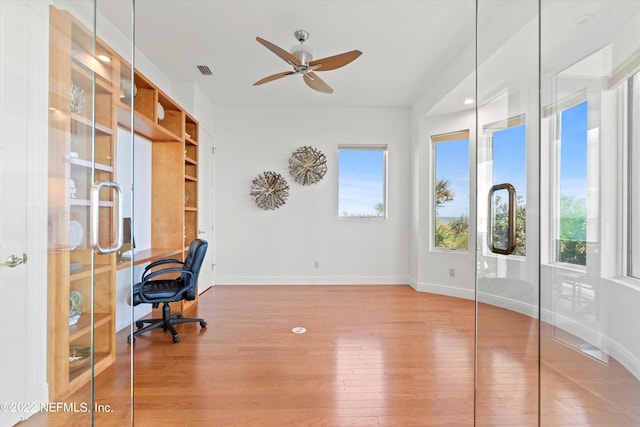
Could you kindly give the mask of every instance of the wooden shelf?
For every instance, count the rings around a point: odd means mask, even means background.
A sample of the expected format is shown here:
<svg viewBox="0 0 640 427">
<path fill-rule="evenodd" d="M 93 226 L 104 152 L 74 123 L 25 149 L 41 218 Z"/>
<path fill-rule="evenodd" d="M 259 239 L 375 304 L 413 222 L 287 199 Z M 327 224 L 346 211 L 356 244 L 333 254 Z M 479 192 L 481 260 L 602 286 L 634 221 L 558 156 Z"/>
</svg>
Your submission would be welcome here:
<svg viewBox="0 0 640 427">
<path fill-rule="evenodd" d="M 90 364 L 73 372 L 69 373 L 69 379 L 68 381 L 70 389 L 75 391 L 91 380 L 91 370 Z M 115 356 L 110 353 L 101 352 L 99 353 L 94 353 L 94 371 L 101 371 L 105 369 L 115 361 Z"/>
<path fill-rule="evenodd" d="M 86 207 L 90 206 L 90 200 L 86 199 L 83 199 L 76 198 L 72 199 L 69 199 L 69 205 L 72 206 L 86 206 Z M 98 204 L 99 207 L 113 207 L 113 202 L 101 201 Z"/>
<path fill-rule="evenodd" d="M 72 157 L 70 159 L 70 164 L 72 165 L 86 168 L 91 169 L 93 165 L 90 161 Z M 95 163 L 95 169 L 98 170 L 107 172 L 112 173 L 114 172 L 114 168 L 112 166 L 98 163 Z"/>
<path fill-rule="evenodd" d="M 168 141 L 169 142 L 180 142 L 181 138 L 177 135 L 156 123 L 141 113 L 136 111 L 134 114 L 134 132 L 154 142 Z M 118 124 L 126 129 L 131 130 L 131 108 L 127 105 L 119 102 L 118 107 Z"/>
<path fill-rule="evenodd" d="M 111 320 L 112 316 L 108 314 L 100 314 L 96 313 L 93 315 L 94 321 L 93 328 L 91 322 L 91 313 L 83 313 L 78 321 L 75 325 L 69 326 L 69 342 L 72 342 L 84 335 L 90 333 L 92 329 L 97 328 Z"/>
<path fill-rule="evenodd" d="M 170 259 L 174 258 L 178 259 L 182 259 L 182 255 L 183 249 L 181 248 L 172 249 L 156 248 L 153 248 L 139 251 L 133 255 L 132 259 L 133 261 L 133 265 L 137 265 L 149 262 L 152 262 L 164 259 Z M 132 260 L 127 260 L 125 261 L 119 261 L 117 265 L 118 270 L 126 269 L 131 267 Z"/>
<path fill-rule="evenodd" d="M 74 271 L 70 273 L 70 281 L 78 280 L 91 277 L 92 271 L 90 265 L 84 266 L 80 270 Z M 94 274 L 100 274 L 105 272 L 109 272 L 112 268 L 110 264 L 108 265 L 101 265 L 95 266 L 93 270 Z"/>
<path fill-rule="evenodd" d="M 115 283 L 117 270 L 162 259 L 176 258 L 183 262 L 192 239 L 197 238 L 198 188 L 198 154 L 199 123 L 187 111 L 120 56 L 69 13 L 50 6 L 49 154 L 49 214 L 50 228 L 48 260 L 48 294 L 50 310 L 48 314 L 48 378 L 50 399 L 63 398 L 84 385 L 115 361 Z M 130 262 L 117 262 L 115 253 L 97 255 L 89 248 L 70 251 L 70 219 L 79 221 L 85 228 L 82 247 L 87 246 L 91 186 L 95 180 L 116 181 L 116 141 L 119 126 L 144 137 L 152 142 L 151 213 L 151 223 L 152 249 L 136 252 Z M 100 242 L 113 242 L 114 227 L 112 221 L 115 206 L 112 195 L 101 192 L 99 206 Z M 69 345 L 94 346 L 95 364 L 70 373 L 68 359 Z M 68 327 L 70 291 L 78 291 L 84 296 L 83 313 L 77 324 Z M 71 112 L 72 84 L 80 89 L 83 100 Z M 68 186 L 71 179 L 76 185 L 77 198 L 71 198 Z M 96 58 L 102 52 L 111 58 L 111 62 L 103 63 Z M 133 80 L 132 94 L 126 91 L 126 79 Z M 189 197 L 188 204 L 181 203 L 186 193 Z M 183 309 L 187 303 L 176 303 L 176 307 Z M 70 271 L 77 264 L 82 265 L 78 270 Z"/>
<path fill-rule="evenodd" d="M 113 129 L 99 123 L 95 123 L 95 127 L 91 120 L 91 119 L 75 113 L 71 113 L 71 120 L 83 125 L 89 128 L 95 128 L 96 131 L 108 135 L 113 135 L 114 133 Z"/>
<path fill-rule="evenodd" d="M 69 219 L 78 220 L 85 228 L 81 245 L 86 248 L 89 219 L 89 191 L 95 180 L 115 181 L 115 162 L 117 126 L 115 93 L 119 91 L 119 61 L 103 64 L 96 57 L 100 52 L 114 58 L 113 51 L 69 13 L 50 6 L 49 67 L 49 169 L 49 197 L 48 288 L 48 347 L 47 368 L 50 400 L 62 399 L 80 388 L 115 361 L 115 254 L 96 254 L 90 249 L 71 250 Z M 99 204 L 99 238 L 103 241 L 112 241 L 114 230 L 110 220 L 114 214 L 113 196 L 102 195 Z M 94 364 L 70 373 L 68 356 L 70 346 L 93 346 Z M 81 317 L 75 325 L 69 326 L 70 294 L 73 290 L 83 296 Z M 78 111 L 71 111 L 71 84 L 79 89 L 81 101 L 76 104 Z M 70 180 L 75 181 L 78 198 L 71 198 L 68 187 Z M 77 262 L 82 268 L 70 271 Z"/>
</svg>

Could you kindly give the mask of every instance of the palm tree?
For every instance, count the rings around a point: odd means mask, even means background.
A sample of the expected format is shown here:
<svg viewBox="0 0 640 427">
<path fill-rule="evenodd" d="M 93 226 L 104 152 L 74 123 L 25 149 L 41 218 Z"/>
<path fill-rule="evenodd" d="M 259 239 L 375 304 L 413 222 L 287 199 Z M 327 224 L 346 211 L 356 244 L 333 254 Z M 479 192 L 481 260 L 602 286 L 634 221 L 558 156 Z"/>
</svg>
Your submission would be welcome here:
<svg viewBox="0 0 640 427">
<path fill-rule="evenodd" d="M 443 206 L 446 203 L 454 200 L 455 193 L 451 190 L 449 180 L 443 179 L 437 179 L 435 187 L 436 203 L 436 208 Z"/>
<path fill-rule="evenodd" d="M 384 212 L 384 206 L 382 202 L 378 202 L 375 206 L 375 209 L 377 213 L 377 216 L 382 216 L 382 215 Z"/>
</svg>

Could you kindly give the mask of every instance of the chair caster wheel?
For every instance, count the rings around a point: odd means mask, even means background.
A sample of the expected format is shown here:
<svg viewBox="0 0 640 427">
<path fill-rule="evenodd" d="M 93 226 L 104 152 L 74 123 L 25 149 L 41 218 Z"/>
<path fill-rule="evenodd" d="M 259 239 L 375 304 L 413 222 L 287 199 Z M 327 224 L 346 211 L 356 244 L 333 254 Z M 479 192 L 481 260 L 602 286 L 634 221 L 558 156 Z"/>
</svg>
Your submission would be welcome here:
<svg viewBox="0 0 640 427">
<path fill-rule="evenodd" d="M 206 328 L 207 324 L 205 321 L 200 321 L 202 322 L 199 322 L 201 327 L 204 328 Z"/>
<path fill-rule="evenodd" d="M 177 313 L 176 316 L 177 319 L 182 318 L 184 317 L 182 313 Z"/>
<path fill-rule="evenodd" d="M 173 342 L 176 343 L 180 342 L 180 338 L 179 335 L 174 335 L 173 338 Z"/>
<path fill-rule="evenodd" d="M 139 329 L 143 327 L 144 325 L 145 324 L 141 321 L 136 321 L 136 323 L 135 323 L 137 328 Z"/>
<path fill-rule="evenodd" d="M 132 344 L 135 343 L 135 337 L 132 337 L 130 334 L 127 338 L 127 342 L 128 344 Z"/>
</svg>

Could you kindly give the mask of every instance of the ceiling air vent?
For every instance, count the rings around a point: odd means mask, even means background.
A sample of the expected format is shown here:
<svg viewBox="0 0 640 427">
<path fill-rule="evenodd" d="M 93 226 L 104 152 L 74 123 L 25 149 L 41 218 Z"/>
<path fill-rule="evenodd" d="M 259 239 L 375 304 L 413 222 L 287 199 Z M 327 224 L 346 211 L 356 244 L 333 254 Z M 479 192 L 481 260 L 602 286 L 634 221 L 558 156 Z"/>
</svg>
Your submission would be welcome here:
<svg viewBox="0 0 640 427">
<path fill-rule="evenodd" d="M 210 76 L 214 75 L 213 74 L 210 68 L 206 65 L 196 65 L 197 69 L 199 70 L 202 75 Z"/>
</svg>

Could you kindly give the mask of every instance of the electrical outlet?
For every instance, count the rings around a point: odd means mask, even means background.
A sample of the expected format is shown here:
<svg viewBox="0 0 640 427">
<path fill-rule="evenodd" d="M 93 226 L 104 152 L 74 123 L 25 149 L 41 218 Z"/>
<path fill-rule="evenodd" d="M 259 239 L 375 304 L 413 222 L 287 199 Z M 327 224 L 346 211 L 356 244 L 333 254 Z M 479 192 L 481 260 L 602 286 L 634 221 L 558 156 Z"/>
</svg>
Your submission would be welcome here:
<svg viewBox="0 0 640 427">
<path fill-rule="evenodd" d="M 451 277 L 455 277 L 455 269 L 451 268 L 449 270 L 449 276 Z"/>
<path fill-rule="evenodd" d="M 319 268 L 319 261 L 314 261 L 314 268 L 317 269 Z"/>
</svg>

